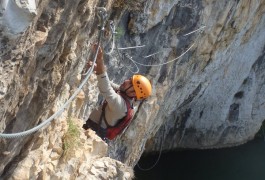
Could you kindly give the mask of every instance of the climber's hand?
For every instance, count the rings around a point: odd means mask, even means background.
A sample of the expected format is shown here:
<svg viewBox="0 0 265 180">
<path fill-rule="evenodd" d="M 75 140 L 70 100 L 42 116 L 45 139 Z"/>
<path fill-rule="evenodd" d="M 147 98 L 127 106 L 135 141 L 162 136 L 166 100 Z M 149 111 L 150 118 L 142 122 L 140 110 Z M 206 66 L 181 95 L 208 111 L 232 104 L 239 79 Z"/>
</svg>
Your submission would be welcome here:
<svg viewBox="0 0 265 180">
<path fill-rule="evenodd" d="M 97 55 L 96 64 L 97 64 L 94 69 L 94 71 L 95 71 L 97 75 L 103 74 L 106 70 L 106 68 L 104 64 L 103 57 L 103 51 L 101 47 L 99 46 L 98 54 Z M 98 46 L 97 44 L 93 44 L 92 49 L 94 53 L 96 53 Z"/>
<path fill-rule="evenodd" d="M 98 61 L 103 61 L 103 52 L 101 47 L 99 45 L 99 48 L 97 56 L 97 60 L 96 60 L 98 64 Z M 92 49 L 94 54 L 95 53 L 96 53 L 98 46 L 98 44 L 93 44 Z"/>
<path fill-rule="evenodd" d="M 88 68 L 92 67 L 93 63 L 93 61 L 88 61 L 87 65 L 87 69 L 90 69 Z M 95 63 L 93 71 L 95 71 L 93 72 L 97 74 L 97 64 Z"/>
</svg>

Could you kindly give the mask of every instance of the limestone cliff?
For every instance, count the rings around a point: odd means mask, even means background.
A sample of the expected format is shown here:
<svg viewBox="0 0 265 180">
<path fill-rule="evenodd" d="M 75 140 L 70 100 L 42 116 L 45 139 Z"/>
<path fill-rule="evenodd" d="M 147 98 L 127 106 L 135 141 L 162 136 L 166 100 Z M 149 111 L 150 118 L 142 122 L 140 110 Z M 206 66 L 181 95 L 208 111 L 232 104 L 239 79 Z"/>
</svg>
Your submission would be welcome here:
<svg viewBox="0 0 265 180">
<path fill-rule="evenodd" d="M 264 58 L 265 46 L 265 2 L 261 0 L 254 1 L 242 0 L 223 0 L 219 1 L 203 0 L 165 0 L 137 0 L 133 1 L 113 0 L 108 1 L 92 0 L 60 1 L 42 0 L 2 0 L 0 11 L 0 116 L 0 131 L 4 133 L 20 132 L 36 126 L 54 114 L 76 90 L 84 78 L 85 65 L 91 54 L 90 43 L 97 42 L 98 24 L 95 7 L 106 7 L 108 14 L 106 26 L 113 19 L 116 28 L 115 44 L 119 47 L 144 46 L 140 48 L 121 50 L 122 61 L 115 51 L 105 57 L 110 78 L 119 83 L 131 76 L 139 67 L 139 73 L 147 75 L 153 82 L 153 96 L 143 103 L 140 103 L 133 122 L 123 135 L 107 145 L 95 136 L 92 131 L 84 132 L 81 129 L 82 122 L 97 104 L 98 94 L 95 77 L 93 74 L 74 100 L 65 110 L 61 116 L 55 118 L 53 122 L 32 135 L 10 139 L 0 138 L 0 177 L 14 179 L 40 178 L 69 179 L 99 178 L 104 179 L 130 179 L 134 176 L 130 168 L 136 164 L 144 150 L 149 151 L 158 151 L 162 140 L 164 150 L 179 148 L 217 148 L 238 145 L 252 139 L 259 129 L 265 117 L 264 105 L 265 101 L 265 62 Z M 80 140 L 65 157 L 65 140 L 69 127 L 69 118 L 75 121 L 80 130 Z M 103 41 L 104 50 L 108 51 L 111 43 L 110 36 L 110 29 L 106 28 Z M 134 64 L 129 59 L 135 60 L 138 64 Z"/>
</svg>

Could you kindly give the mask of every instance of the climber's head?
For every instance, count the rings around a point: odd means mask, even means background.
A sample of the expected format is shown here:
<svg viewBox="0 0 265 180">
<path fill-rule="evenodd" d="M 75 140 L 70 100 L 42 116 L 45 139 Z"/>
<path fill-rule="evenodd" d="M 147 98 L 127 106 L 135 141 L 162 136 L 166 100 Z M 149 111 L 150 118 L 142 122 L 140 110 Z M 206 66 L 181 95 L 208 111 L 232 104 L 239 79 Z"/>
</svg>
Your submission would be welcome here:
<svg viewBox="0 0 265 180">
<path fill-rule="evenodd" d="M 120 88 L 122 91 L 126 93 L 126 95 L 132 98 L 136 98 L 138 100 L 142 100 L 147 98 L 151 95 L 152 91 L 152 89 L 150 81 L 145 77 L 141 75 L 133 75 L 132 78 L 129 79 L 124 81 Z"/>
<path fill-rule="evenodd" d="M 121 84 L 120 88 L 121 92 L 125 93 L 128 97 L 133 98 L 137 97 L 136 96 L 136 93 L 133 87 L 132 80 L 132 78 L 126 80 Z"/>
<path fill-rule="evenodd" d="M 142 100 L 147 98 L 151 95 L 152 91 L 152 87 L 150 82 L 145 76 L 139 75 L 133 75 L 132 80 L 133 87 L 135 91 L 136 95 L 136 99 L 138 100 Z"/>
</svg>

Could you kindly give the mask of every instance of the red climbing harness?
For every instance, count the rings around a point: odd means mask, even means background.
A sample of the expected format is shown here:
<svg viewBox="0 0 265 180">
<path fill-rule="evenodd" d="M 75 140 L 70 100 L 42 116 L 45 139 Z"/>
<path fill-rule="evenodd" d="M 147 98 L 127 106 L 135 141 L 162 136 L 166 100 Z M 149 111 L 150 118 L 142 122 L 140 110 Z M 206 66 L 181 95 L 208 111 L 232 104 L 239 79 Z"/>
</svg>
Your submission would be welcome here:
<svg viewBox="0 0 265 180">
<path fill-rule="evenodd" d="M 100 123 L 101 125 L 103 119 L 107 126 L 106 131 L 105 137 L 110 140 L 112 140 L 118 135 L 122 133 L 124 129 L 128 126 L 133 118 L 133 115 L 134 111 L 130 101 L 123 93 L 119 93 L 123 98 L 125 100 L 127 109 L 127 113 L 126 116 L 119 120 L 117 124 L 113 126 L 109 125 L 106 119 L 105 114 L 105 109 L 107 105 L 107 101 L 104 102 L 102 109 L 102 113 L 101 117 L 99 125 Z"/>
<path fill-rule="evenodd" d="M 121 134 L 130 123 L 132 121 L 134 112 L 130 99 L 124 94 L 119 92 L 118 94 L 122 96 L 126 103 L 127 111 L 126 116 L 119 120 L 117 124 L 113 126 L 109 125 L 106 119 L 105 114 L 105 109 L 107 105 L 107 101 L 104 101 L 103 105 L 102 106 L 102 112 L 100 118 L 99 123 L 97 123 L 89 119 L 85 122 L 87 123 L 83 125 L 84 130 L 85 129 L 92 128 L 97 134 L 99 136 L 103 139 L 106 138 L 110 140 L 113 140 L 117 135 Z M 101 126 L 103 119 L 105 123 L 107 127 L 108 128 L 102 128 Z"/>
</svg>

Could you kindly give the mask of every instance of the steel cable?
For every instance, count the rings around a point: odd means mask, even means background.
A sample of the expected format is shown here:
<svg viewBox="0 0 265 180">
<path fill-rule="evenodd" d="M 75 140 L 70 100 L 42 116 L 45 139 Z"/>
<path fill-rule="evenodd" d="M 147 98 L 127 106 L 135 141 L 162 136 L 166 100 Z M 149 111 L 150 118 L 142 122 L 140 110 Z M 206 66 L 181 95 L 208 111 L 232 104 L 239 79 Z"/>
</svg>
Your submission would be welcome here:
<svg viewBox="0 0 265 180">
<path fill-rule="evenodd" d="M 61 115 L 61 114 L 65 109 L 74 99 L 79 93 L 89 78 L 92 73 L 95 66 L 96 61 L 99 50 L 99 45 L 101 40 L 102 34 L 104 30 L 104 26 L 101 26 L 101 28 L 99 32 L 97 45 L 97 49 L 94 57 L 92 66 L 89 68 L 85 74 L 86 75 L 84 79 L 80 85 L 71 97 L 60 107 L 58 111 L 38 125 L 28 130 L 16 133 L 7 134 L 5 133 L 0 133 L 0 138 L 16 138 L 28 135 L 33 133 L 37 131 L 45 126 L 57 117 Z M 101 17 L 102 18 L 103 14 Z"/>
</svg>

